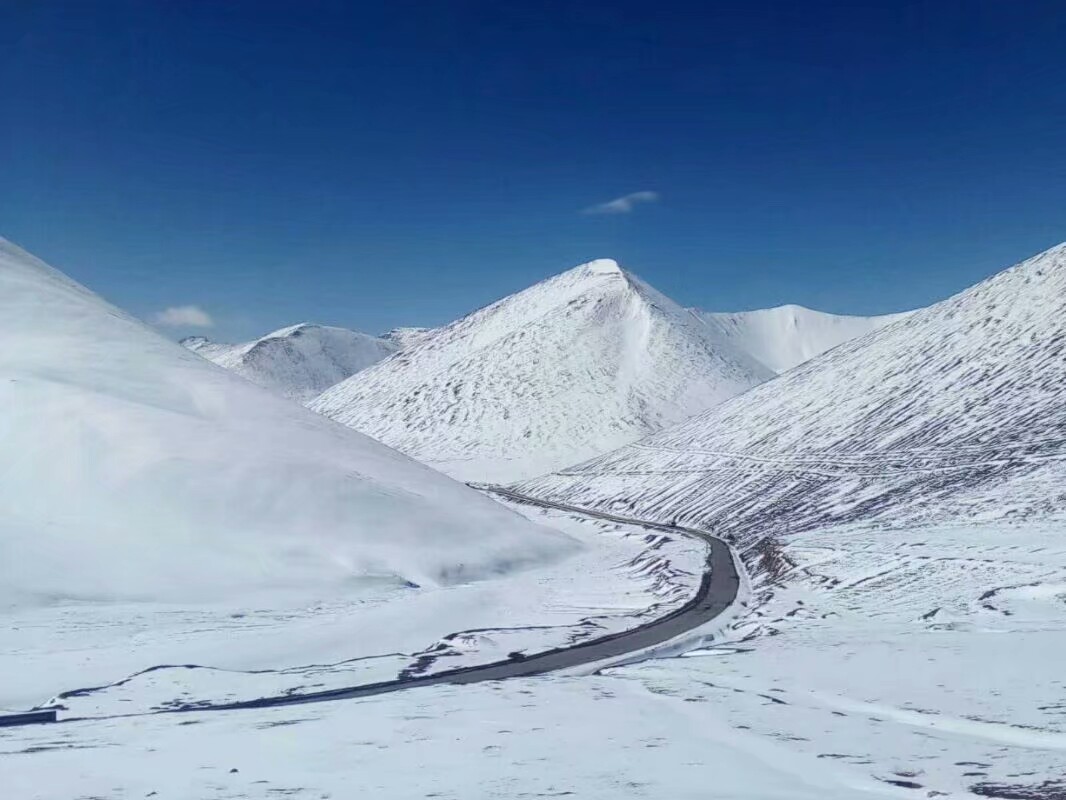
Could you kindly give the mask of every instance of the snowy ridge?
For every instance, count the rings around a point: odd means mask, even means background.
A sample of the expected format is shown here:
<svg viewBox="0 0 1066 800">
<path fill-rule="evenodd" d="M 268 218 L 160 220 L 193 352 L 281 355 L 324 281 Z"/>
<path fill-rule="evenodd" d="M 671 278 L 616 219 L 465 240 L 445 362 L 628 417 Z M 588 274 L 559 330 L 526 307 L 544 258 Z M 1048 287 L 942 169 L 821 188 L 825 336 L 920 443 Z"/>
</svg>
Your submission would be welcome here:
<svg viewBox="0 0 1066 800">
<path fill-rule="evenodd" d="M 833 523 L 863 520 L 884 523 L 938 519 L 958 521 L 1061 513 L 1066 507 L 1062 486 L 1066 415 L 1060 392 L 1066 381 L 1066 245 L 1059 245 L 951 298 L 834 349 L 749 392 L 659 434 L 577 466 L 521 484 L 517 489 L 530 495 L 657 520 L 678 517 L 688 523 L 732 534 L 788 533 Z"/>
<path fill-rule="evenodd" d="M 866 317 L 831 314 L 791 304 L 772 308 L 741 312 L 710 312 L 697 309 L 692 310 L 710 325 L 718 327 L 737 348 L 749 353 L 776 373 L 784 372 L 845 342 L 864 335 L 908 316 L 911 312 Z"/>
<path fill-rule="evenodd" d="M 381 339 L 394 345 L 396 349 L 406 349 L 423 341 L 434 333 L 436 329 L 421 327 L 398 327 L 390 330 L 382 335 Z"/>
<path fill-rule="evenodd" d="M 161 336 L 10 243 L 0 242 L 0 432 L 0 605 L 80 599 L 191 599 L 256 590 L 350 593 L 364 585 L 409 581 L 432 584 L 482 577 L 557 557 L 575 548 L 567 537 L 533 524 L 475 492 L 398 453 L 226 372 Z"/>
<path fill-rule="evenodd" d="M 211 361 L 233 371 L 252 382 L 290 398 L 304 402 L 362 369 L 383 359 L 399 349 L 400 345 L 392 341 L 343 328 L 302 323 L 278 330 L 251 342 L 240 344 L 225 344 L 212 342 L 203 337 L 187 337 L 181 344 Z"/>
<path fill-rule="evenodd" d="M 497 482 L 538 474 L 611 449 L 686 418 L 772 376 L 771 372 L 689 312 L 607 259 L 584 264 L 499 301 L 435 331 L 425 340 L 327 390 L 308 406 L 454 475 Z"/>
</svg>

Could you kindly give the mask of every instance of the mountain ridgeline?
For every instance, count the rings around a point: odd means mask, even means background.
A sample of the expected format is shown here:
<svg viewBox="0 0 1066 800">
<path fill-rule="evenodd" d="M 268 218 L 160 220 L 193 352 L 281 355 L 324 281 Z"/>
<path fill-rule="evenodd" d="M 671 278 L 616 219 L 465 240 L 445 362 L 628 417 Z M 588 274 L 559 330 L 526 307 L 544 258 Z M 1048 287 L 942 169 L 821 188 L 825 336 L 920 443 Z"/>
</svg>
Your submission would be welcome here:
<svg viewBox="0 0 1066 800">
<path fill-rule="evenodd" d="M 526 494 L 656 520 L 678 520 L 741 537 L 802 531 L 827 525 L 862 521 L 886 525 L 945 520 L 956 523 L 1062 513 L 1066 505 L 1066 406 L 1061 399 L 1066 377 L 1066 243 L 1031 258 L 955 296 L 843 344 L 747 392 L 664 431 L 581 464 L 517 484 Z"/>
<path fill-rule="evenodd" d="M 353 375 L 312 401 L 309 407 L 460 478 L 497 481 L 526 478 L 588 458 L 683 420 L 773 376 L 773 372 L 706 322 L 605 258 L 584 264 L 501 300 L 426 335 L 399 354 Z"/>
<path fill-rule="evenodd" d="M 225 344 L 212 342 L 203 337 L 189 337 L 180 342 L 187 348 L 261 386 L 284 396 L 303 402 L 312 398 L 327 388 L 397 351 L 401 346 L 390 340 L 343 328 L 303 323 L 277 330 L 254 341 L 241 344 Z"/>
</svg>

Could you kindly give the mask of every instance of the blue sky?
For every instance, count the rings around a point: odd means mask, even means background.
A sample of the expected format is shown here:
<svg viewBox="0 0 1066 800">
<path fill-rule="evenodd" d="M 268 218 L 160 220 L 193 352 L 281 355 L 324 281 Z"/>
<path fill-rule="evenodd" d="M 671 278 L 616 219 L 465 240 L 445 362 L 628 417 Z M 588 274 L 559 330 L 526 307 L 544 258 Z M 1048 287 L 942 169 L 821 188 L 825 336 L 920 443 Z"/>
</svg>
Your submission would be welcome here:
<svg viewBox="0 0 1066 800">
<path fill-rule="evenodd" d="M 196 305 L 214 320 L 213 338 L 245 338 L 303 319 L 379 331 L 397 325 L 436 325 L 591 257 L 614 257 L 680 302 L 723 311 L 795 302 L 835 312 L 878 313 L 927 304 L 1066 238 L 1066 11 L 1059 2 L 584 2 L 180 2 L 54 2 L 0 5 L 0 232 L 134 313 L 147 317 L 167 307 Z M 609 214 L 582 211 L 633 193 L 647 193 Z"/>
</svg>

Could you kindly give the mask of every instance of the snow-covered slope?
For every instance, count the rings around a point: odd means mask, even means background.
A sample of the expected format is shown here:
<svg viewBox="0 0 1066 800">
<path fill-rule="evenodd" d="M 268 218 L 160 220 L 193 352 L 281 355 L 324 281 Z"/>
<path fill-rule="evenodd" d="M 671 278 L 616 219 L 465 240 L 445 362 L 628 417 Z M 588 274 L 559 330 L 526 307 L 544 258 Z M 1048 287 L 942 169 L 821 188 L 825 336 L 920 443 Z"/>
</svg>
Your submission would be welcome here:
<svg viewBox="0 0 1066 800">
<path fill-rule="evenodd" d="M 303 323 L 278 330 L 252 342 L 233 345 L 212 342 L 203 337 L 189 337 L 180 342 L 187 348 L 259 385 L 291 398 L 306 402 L 324 390 L 395 352 L 400 346 L 391 341 L 348 329 Z"/>
<path fill-rule="evenodd" d="M 405 349 L 420 343 L 434 333 L 436 329 L 421 327 L 398 327 L 390 330 L 382 335 L 381 338 L 395 346 L 395 349 Z"/>
<path fill-rule="evenodd" d="M 607 259 L 578 266 L 434 331 L 427 339 L 325 391 L 310 407 L 450 473 L 468 479 L 499 481 L 529 476 L 600 453 L 684 419 L 770 377 L 772 373 L 695 316 Z"/>
<path fill-rule="evenodd" d="M 10 243 L 0 240 L 0 541 L 0 604 L 75 598 L 203 599 L 213 593 L 292 588 L 320 593 L 357 588 L 361 580 L 443 582 L 486 576 L 570 551 L 570 539 L 533 524 L 475 492 L 394 451 L 235 376 L 162 337 Z"/>
<path fill-rule="evenodd" d="M 525 492 L 588 507 L 625 509 L 641 518 L 666 519 L 674 516 L 732 534 L 784 534 L 834 523 L 860 520 L 888 524 L 934 519 L 957 521 L 1056 514 L 1066 510 L 1066 446 L 1066 245 L 1059 245 L 951 298 L 841 346 L 707 412 L 642 441 L 561 472 L 528 481 L 519 488 Z"/>
<path fill-rule="evenodd" d="M 784 372 L 847 341 L 864 335 L 905 317 L 911 312 L 867 317 L 830 314 L 795 305 L 785 305 L 773 308 L 741 312 L 710 312 L 694 309 L 695 313 L 712 326 L 718 326 L 737 348 L 749 353 L 776 373 Z"/>
</svg>

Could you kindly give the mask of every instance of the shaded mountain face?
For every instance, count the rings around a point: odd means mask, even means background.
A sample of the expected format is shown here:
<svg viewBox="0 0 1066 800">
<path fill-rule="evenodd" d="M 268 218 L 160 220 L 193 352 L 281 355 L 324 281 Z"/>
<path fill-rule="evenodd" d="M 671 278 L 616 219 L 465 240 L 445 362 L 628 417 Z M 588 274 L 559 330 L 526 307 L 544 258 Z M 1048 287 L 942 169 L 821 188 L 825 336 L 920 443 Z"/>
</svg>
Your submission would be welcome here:
<svg viewBox="0 0 1066 800">
<path fill-rule="evenodd" d="M 1066 381 L 1066 245 L 1059 245 L 951 298 L 842 345 L 750 391 L 649 438 L 581 464 L 519 484 L 522 492 L 584 506 L 624 511 L 655 520 L 677 518 L 738 536 L 802 531 L 834 523 L 864 521 L 891 525 L 950 518 L 953 522 L 1060 514 L 1066 507 L 1066 410 L 1061 393 Z"/>
<path fill-rule="evenodd" d="M 436 330 L 419 343 L 323 392 L 309 407 L 458 477 L 497 482 L 534 475 L 611 449 L 686 418 L 773 376 L 769 369 L 733 345 L 722 333 L 607 259 L 576 267 Z"/>
<path fill-rule="evenodd" d="M 693 309 L 708 325 L 715 326 L 738 348 L 747 352 L 775 373 L 782 373 L 847 341 L 858 338 L 907 316 L 910 312 L 866 317 L 830 314 L 795 305 L 785 305 L 773 308 L 741 312 L 710 312 Z"/>
<path fill-rule="evenodd" d="M 319 596 L 382 581 L 436 583 L 485 577 L 572 551 L 570 539 L 533 524 L 442 474 L 215 366 L 166 339 L 15 246 L 0 239 L 0 482 L 0 604 L 48 602 L 61 598 L 202 601 L 217 594 L 298 590 Z"/>
<path fill-rule="evenodd" d="M 303 323 L 281 329 L 252 342 L 237 344 L 214 343 L 203 337 L 187 337 L 181 344 L 211 361 L 233 371 L 256 384 L 290 398 L 305 402 L 336 383 L 396 352 L 401 346 L 392 341 L 343 328 Z"/>
</svg>

